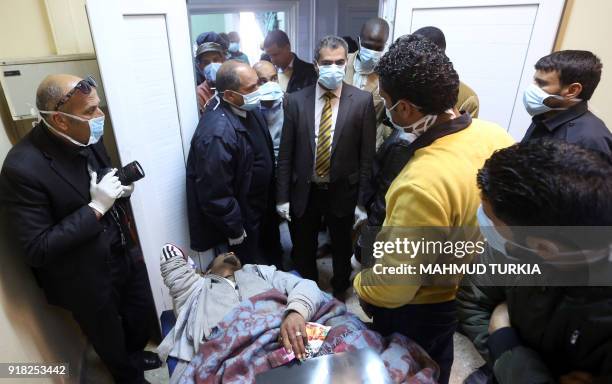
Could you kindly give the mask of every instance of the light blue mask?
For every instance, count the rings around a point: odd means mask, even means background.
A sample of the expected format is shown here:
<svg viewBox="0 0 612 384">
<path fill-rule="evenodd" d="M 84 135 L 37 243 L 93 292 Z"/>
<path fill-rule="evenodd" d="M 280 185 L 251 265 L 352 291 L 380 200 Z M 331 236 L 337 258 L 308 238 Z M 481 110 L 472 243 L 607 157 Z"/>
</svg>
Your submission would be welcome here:
<svg viewBox="0 0 612 384">
<path fill-rule="evenodd" d="M 280 87 L 279 83 L 272 81 L 268 81 L 259 87 L 259 91 L 261 96 L 260 99 L 262 101 L 273 101 L 280 100 L 283 96 L 284 92 L 283 92 L 281 87 Z"/>
<path fill-rule="evenodd" d="M 210 84 L 214 84 L 216 81 L 216 76 L 218 71 L 222 64 L 223 63 L 210 63 L 203 69 L 202 73 L 205 78 Z"/>
<path fill-rule="evenodd" d="M 536 84 L 532 83 L 525 89 L 523 97 L 523 102 L 526 109 L 528 113 L 533 116 L 539 115 L 550 111 L 557 110 L 565 110 L 568 108 L 555 108 L 547 106 L 544 101 L 549 98 L 553 98 L 559 100 L 564 100 L 565 98 L 559 95 L 550 94 L 543 90 L 538 86 Z M 580 99 L 571 99 L 573 100 L 580 101 Z"/>
<path fill-rule="evenodd" d="M 58 113 L 72 118 L 84 122 L 88 122 L 90 132 L 90 136 L 87 144 L 80 143 L 69 136 L 59 131 L 54 128 L 44 119 L 42 119 L 46 125 L 56 133 L 61 136 L 65 138 L 74 144 L 83 147 L 95 144 L 98 142 L 103 135 L 104 130 L 104 126 L 105 116 L 101 116 L 96 118 L 88 119 L 83 118 L 79 116 L 74 115 L 59 111 L 45 111 L 41 110 L 38 112 L 45 114 L 49 114 Z"/>
<path fill-rule="evenodd" d="M 343 80 L 345 75 L 345 65 L 337 66 L 339 65 L 333 64 L 331 65 L 318 65 L 319 73 L 318 82 L 325 88 L 329 90 L 334 90 L 338 88 Z"/>
<path fill-rule="evenodd" d="M 247 111 L 251 111 L 260 107 L 260 99 L 261 95 L 259 89 L 258 89 L 248 94 L 242 94 L 235 91 L 230 91 L 243 96 L 243 105 L 239 106 L 235 106 L 238 108 Z"/>
<path fill-rule="evenodd" d="M 481 204 L 477 210 L 477 218 L 481 233 L 489 245 L 494 249 L 503 254 L 507 256 L 506 246 L 507 240 L 497 231 L 494 224 L 490 218 L 486 215 Z"/>
<path fill-rule="evenodd" d="M 371 73 L 374 69 L 380 60 L 382 56 L 383 52 L 381 51 L 377 51 L 363 47 L 364 46 L 360 45 L 359 54 L 360 68 L 362 73 Z"/>
<path fill-rule="evenodd" d="M 231 52 L 235 53 L 239 51 L 239 43 L 237 42 L 231 42 L 228 48 L 229 52 Z"/>
<path fill-rule="evenodd" d="M 504 255 L 508 260 L 520 261 L 521 259 L 508 254 L 507 247 L 508 244 L 515 248 L 517 248 L 534 255 L 538 254 L 537 250 L 526 247 L 503 237 L 497 230 L 494 223 L 487 215 L 481 204 L 477 211 L 477 218 L 481 233 L 491 248 L 492 248 Z M 557 257 L 554 259 L 540 260 L 544 263 L 557 266 L 575 266 L 598 262 L 606 258 L 612 259 L 612 248 L 598 250 L 592 250 L 561 252 L 557 253 Z"/>
</svg>

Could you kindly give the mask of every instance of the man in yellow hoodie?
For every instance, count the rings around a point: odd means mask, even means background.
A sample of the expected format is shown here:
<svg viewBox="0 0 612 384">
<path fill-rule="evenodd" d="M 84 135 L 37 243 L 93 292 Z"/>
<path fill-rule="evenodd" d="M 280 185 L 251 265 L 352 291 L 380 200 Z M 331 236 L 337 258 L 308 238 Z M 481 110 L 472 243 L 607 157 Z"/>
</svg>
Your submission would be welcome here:
<svg viewBox="0 0 612 384">
<path fill-rule="evenodd" d="M 406 35 L 395 41 L 381 60 L 376 70 L 379 76 L 380 94 L 384 100 L 387 114 L 393 125 L 410 143 L 405 150 L 411 152 L 407 161 L 389 187 L 385 196 L 385 220 L 375 242 L 422 241 L 424 232 L 436 235 L 424 240 L 447 241 L 454 240 L 458 229 L 465 229 L 464 240 L 478 240 L 476 213 L 480 200 L 476 180 L 477 171 L 495 150 L 509 146 L 514 142 L 504 129 L 495 124 L 472 118 L 467 112 L 455 117 L 452 109 L 457 100 L 459 78 L 448 58 L 434 43 L 419 35 Z M 448 383 L 453 358 L 453 335 L 457 322 L 455 303 L 458 276 L 443 276 L 441 284 L 424 286 L 390 273 L 380 273 L 382 268 L 369 268 L 356 275 L 354 287 L 366 312 L 373 317 L 374 328 L 384 334 L 399 332 L 418 342 L 440 366 L 440 383 Z M 443 255 L 417 254 L 412 256 L 385 249 L 376 261 L 379 267 L 390 267 L 428 262 L 440 263 Z"/>
</svg>

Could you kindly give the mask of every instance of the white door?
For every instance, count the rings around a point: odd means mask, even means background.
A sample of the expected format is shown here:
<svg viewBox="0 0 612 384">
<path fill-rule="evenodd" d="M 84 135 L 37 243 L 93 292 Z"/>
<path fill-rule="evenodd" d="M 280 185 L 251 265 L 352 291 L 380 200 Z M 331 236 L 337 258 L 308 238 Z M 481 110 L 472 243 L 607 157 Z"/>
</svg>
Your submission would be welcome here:
<svg viewBox="0 0 612 384">
<path fill-rule="evenodd" d="M 185 164 L 191 138 L 198 120 L 187 13 L 185 1 L 169 0 L 87 0 L 86 4 L 95 49 L 122 165 L 138 159 L 145 171 L 146 177 L 138 182 L 131 200 L 137 228 L 147 267 L 158 314 L 173 306 L 161 277 L 159 263 L 160 249 L 164 243 L 171 242 L 185 249 L 189 248 L 185 185 Z"/>
<path fill-rule="evenodd" d="M 539 58 L 550 53 L 553 47 L 565 0 L 388 0 L 383 2 L 382 14 L 393 22 L 393 39 L 426 26 L 436 26 L 444 32 L 447 44 L 446 52 L 462 80 L 476 91 L 480 100 L 479 118 L 495 122 L 506 128 L 516 140 L 521 140 L 532 120 L 525 110 L 522 100 L 523 91 L 533 80 L 534 66 Z"/>
</svg>

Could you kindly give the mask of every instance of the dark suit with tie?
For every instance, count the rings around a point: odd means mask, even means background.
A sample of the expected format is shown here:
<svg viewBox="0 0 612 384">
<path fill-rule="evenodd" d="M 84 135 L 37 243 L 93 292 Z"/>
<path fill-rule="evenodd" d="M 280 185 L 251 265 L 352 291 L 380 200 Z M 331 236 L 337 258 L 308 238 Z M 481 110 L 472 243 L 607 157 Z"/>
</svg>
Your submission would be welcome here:
<svg viewBox="0 0 612 384">
<path fill-rule="evenodd" d="M 278 164 L 277 189 L 277 203 L 290 202 L 291 226 L 293 245 L 293 260 L 302 276 L 317 281 L 318 275 L 316 263 L 317 234 L 323 215 L 330 231 L 334 272 L 332 284 L 335 291 L 343 291 L 349 286 L 350 262 L 352 251 L 351 231 L 356 204 L 364 206 L 366 202 L 366 186 L 369 181 L 375 148 L 376 117 L 371 94 L 347 84 L 343 84 L 338 104 L 331 145 L 331 153 L 326 176 L 322 181 L 315 173 L 317 150 L 316 127 L 321 128 L 321 116 L 315 116 L 317 85 L 310 86 L 287 97 Z"/>
<path fill-rule="evenodd" d="M 148 341 L 150 320 L 155 313 L 147 273 L 142 254 L 131 234 L 128 203 L 126 199 L 117 200 L 112 209 L 99 220 L 88 204 L 91 200 L 89 171 L 110 167 L 110 162 L 102 142 L 83 148 L 68 144 L 52 133 L 41 122 L 32 131 L 10 150 L 4 162 L 0 176 L 0 199 L 4 240 L 15 241 L 13 248 L 32 269 L 49 302 L 71 311 L 73 315 L 117 382 L 140 382 L 144 379 L 142 367 L 142 351 Z"/>
</svg>

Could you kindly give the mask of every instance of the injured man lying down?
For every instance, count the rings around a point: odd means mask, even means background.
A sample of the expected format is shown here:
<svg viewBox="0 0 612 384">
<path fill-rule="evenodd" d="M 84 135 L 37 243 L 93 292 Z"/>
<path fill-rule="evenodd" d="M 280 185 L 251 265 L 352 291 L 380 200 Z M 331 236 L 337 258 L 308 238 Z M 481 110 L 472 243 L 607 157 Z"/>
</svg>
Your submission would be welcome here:
<svg viewBox="0 0 612 384">
<path fill-rule="evenodd" d="M 303 360 L 318 356 L 366 348 L 376 351 L 382 359 L 393 382 L 402 383 L 435 383 L 438 375 L 438 367 L 417 344 L 399 334 L 393 334 L 386 338 L 371 330 L 355 315 L 347 311 L 346 306 L 318 288 L 315 282 L 278 270 L 273 266 L 248 264 L 243 266 L 235 254 L 229 253 L 218 255 L 203 274 L 198 273 L 182 250 L 168 243 L 161 249 L 161 273 L 172 297 L 177 320 L 174 327 L 158 347 L 158 352 L 163 361 L 170 356 L 180 360 L 169 383 L 253 383 L 257 374 L 285 364 L 293 364 L 293 360 Z"/>
</svg>

